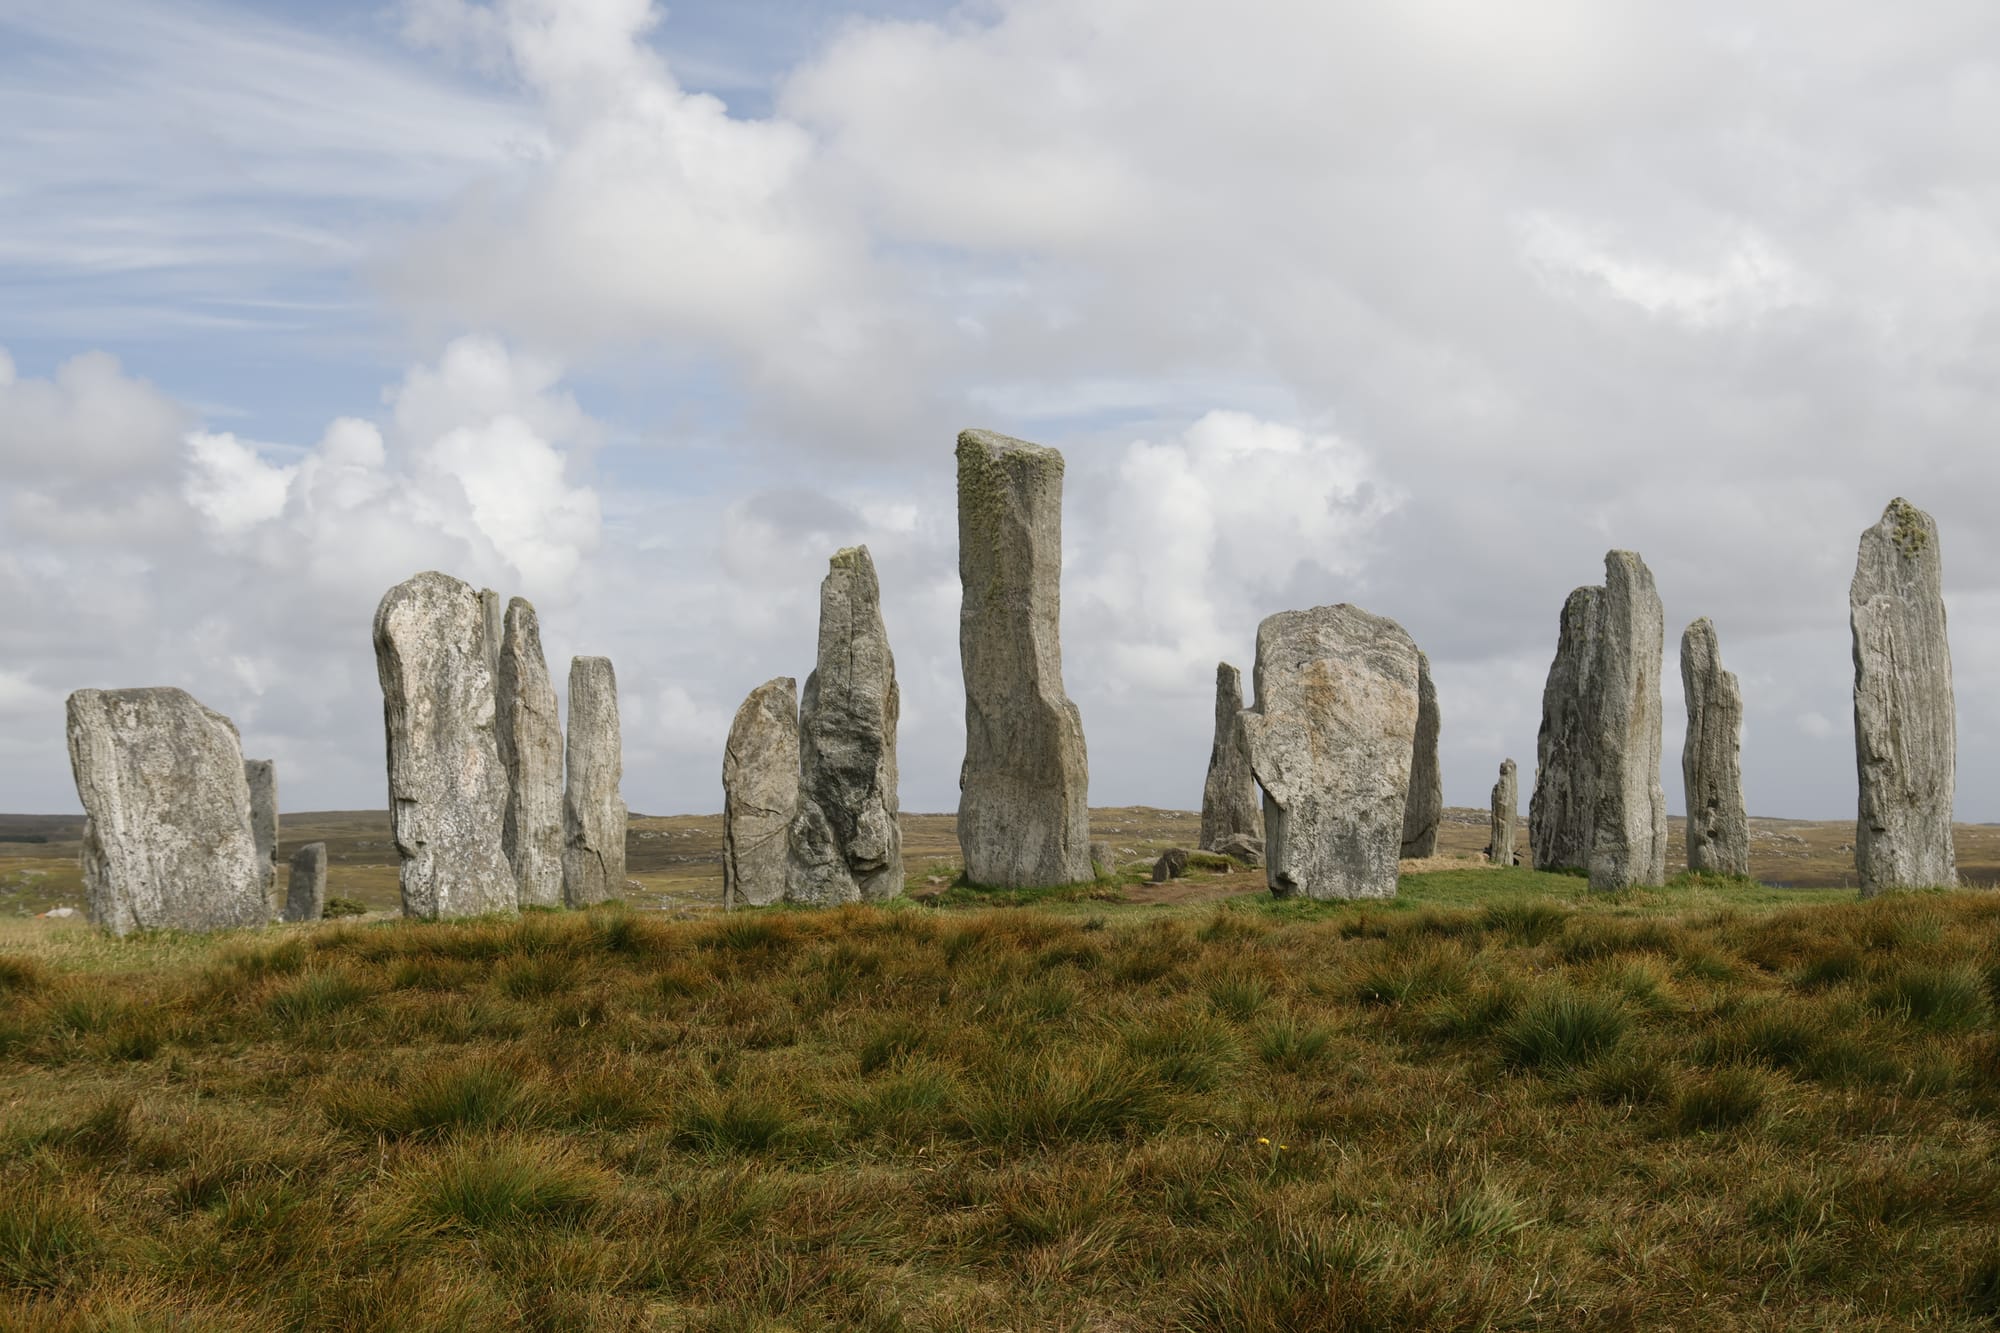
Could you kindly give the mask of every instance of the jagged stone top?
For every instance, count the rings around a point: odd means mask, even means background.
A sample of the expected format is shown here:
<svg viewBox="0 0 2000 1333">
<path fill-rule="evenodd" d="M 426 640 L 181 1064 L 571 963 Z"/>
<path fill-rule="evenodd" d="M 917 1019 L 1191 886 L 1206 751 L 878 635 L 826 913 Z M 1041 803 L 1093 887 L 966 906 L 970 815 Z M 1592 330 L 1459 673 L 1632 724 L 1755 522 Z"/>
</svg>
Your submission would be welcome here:
<svg viewBox="0 0 2000 1333">
<path fill-rule="evenodd" d="M 858 571 L 864 570 L 872 574 L 874 570 L 871 554 L 865 544 L 838 550 L 829 560 L 829 571 L 851 570 Z"/>
<path fill-rule="evenodd" d="M 1039 466 L 1050 467 L 1059 472 L 1064 468 L 1064 459 L 1059 450 L 995 432 L 977 428 L 962 430 L 958 437 L 958 451 L 961 456 L 969 449 L 976 449 L 996 457 L 1016 455 Z"/>
</svg>

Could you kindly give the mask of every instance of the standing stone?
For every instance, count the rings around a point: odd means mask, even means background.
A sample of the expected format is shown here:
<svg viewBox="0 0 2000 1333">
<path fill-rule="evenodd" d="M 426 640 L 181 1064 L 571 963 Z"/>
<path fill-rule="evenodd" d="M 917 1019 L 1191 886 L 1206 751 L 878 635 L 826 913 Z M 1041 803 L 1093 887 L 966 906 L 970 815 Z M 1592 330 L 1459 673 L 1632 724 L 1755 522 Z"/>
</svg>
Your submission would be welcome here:
<svg viewBox="0 0 2000 1333">
<path fill-rule="evenodd" d="M 270 919 L 271 905 L 266 892 L 268 857 L 260 855 L 252 825 L 250 793 L 236 729 L 230 721 L 176 688 L 109 690 L 84 689 L 69 695 L 66 707 L 67 742 L 78 794 L 86 812 L 81 859 L 89 920 L 119 936 L 141 929 L 207 930 L 262 924 Z"/>
<path fill-rule="evenodd" d="M 480 591 L 482 613 L 484 620 L 484 643 L 490 671 L 497 681 L 504 634 L 504 619 L 503 606 L 498 593 L 494 589 L 487 588 Z"/>
<path fill-rule="evenodd" d="M 602 657 L 573 657 L 569 678 L 566 760 L 567 777 L 563 800 L 564 844 L 563 861 L 564 900 L 570 907 L 584 907 L 622 896 L 625 890 L 627 809 L 620 796 L 622 750 L 615 676 L 610 659 Z"/>
<path fill-rule="evenodd" d="M 1014 889 L 1090 880 L 1086 749 L 1079 711 L 1064 693 L 1059 640 L 1063 458 L 1057 451 L 986 431 L 967 430 L 957 438 L 959 563 L 962 586 L 960 641 L 966 700 L 967 737 L 957 830 L 970 882 Z"/>
<path fill-rule="evenodd" d="M 516 911 L 518 894 L 502 843 L 507 784 L 497 745 L 495 688 L 486 653 L 486 621 L 478 589 L 442 573 L 424 572 L 389 590 L 374 617 L 374 641 L 384 701 L 392 833 L 401 861 L 400 876 L 404 915 L 429 920 Z"/>
<path fill-rule="evenodd" d="M 1505 759 L 1500 766 L 1498 780 L 1492 789 L 1489 858 L 1492 864 L 1511 867 L 1515 861 L 1514 849 L 1518 814 L 1518 794 L 1516 765 L 1512 759 Z"/>
<path fill-rule="evenodd" d="M 294 923 L 319 920 L 324 914 L 327 874 L 327 851 L 324 842 L 312 842 L 297 848 L 290 864 L 286 902 L 281 920 Z"/>
<path fill-rule="evenodd" d="M 1226 662 L 1217 664 L 1214 738 L 1204 787 L 1199 845 L 1202 850 L 1216 850 L 1224 840 L 1239 834 L 1262 841 L 1263 833 L 1262 814 L 1241 717 L 1243 701 L 1240 671 Z"/>
<path fill-rule="evenodd" d="M 279 840 L 279 812 L 274 760 L 245 759 L 243 767 L 250 794 L 252 832 L 260 861 L 264 868 L 264 891 L 267 904 L 275 906 L 274 897 Z"/>
<path fill-rule="evenodd" d="M 1849 598 L 1854 667 L 1854 711 L 1859 800 L 1855 853 L 1862 897 L 1887 889 L 1957 884 L 1953 825 L 1956 759 L 1955 708 L 1938 535 L 1933 519 L 1900 497 L 1889 503 L 1879 523 L 1862 534 Z"/>
<path fill-rule="evenodd" d="M 1681 641 L 1681 670 L 1687 713 L 1687 728 L 1682 760 L 1687 815 L 1686 832 L 1687 866 L 1693 872 L 1732 876 L 1749 875 L 1749 837 L 1740 770 L 1741 696 L 1736 676 L 1722 667 L 1713 623 L 1704 617 L 1689 625 Z"/>
<path fill-rule="evenodd" d="M 866 546 L 836 552 L 821 588 L 817 666 L 807 679 L 800 707 L 800 784 L 797 819 L 806 825 L 793 840 L 802 850 L 796 883 L 788 886 L 787 897 L 797 902 L 880 901 L 900 896 L 903 889 L 896 750 L 899 698 L 893 659 L 880 610 L 879 582 Z M 822 842 L 829 840 L 832 859 L 821 856 Z M 824 841 L 817 826 L 826 825 Z"/>
<path fill-rule="evenodd" d="M 523 598 L 513 598 L 505 611 L 498 671 L 497 742 L 507 779 L 507 800 L 503 822 L 503 848 L 516 880 L 518 905 L 553 908 L 563 905 L 563 782 L 564 740 L 557 709 L 557 696 L 544 658 L 535 608 Z"/>
<path fill-rule="evenodd" d="M 1410 785 L 1405 805 L 1400 855 L 1405 858 L 1425 858 L 1435 856 L 1443 807 L 1439 753 L 1441 717 L 1427 656 L 1419 650 L 1418 715 L 1410 776 Z"/>
<path fill-rule="evenodd" d="M 1593 838 L 1588 866 L 1591 888 L 1601 890 L 1664 884 L 1667 818 L 1660 766 L 1662 747 L 1661 675 L 1664 657 L 1664 613 L 1650 571 L 1635 552 L 1612 551 L 1606 555 L 1606 580 L 1598 639 L 1599 663 L 1591 678 L 1592 696 L 1587 709 L 1594 721 L 1596 749 Z"/>
<path fill-rule="evenodd" d="M 754 689 L 737 710 L 728 735 L 722 770 L 724 794 L 724 907 L 777 903 L 785 895 L 788 875 L 788 836 L 796 814 L 800 783 L 799 712 L 795 679 L 779 676 Z"/>
<path fill-rule="evenodd" d="M 1343 604 L 1274 614 L 1260 624 L 1254 673 L 1255 707 L 1244 715 L 1255 777 L 1263 789 L 1267 881 L 1274 896 L 1330 899 L 1394 897 L 1418 715 L 1419 654 L 1406 632 L 1395 622 Z"/>
<path fill-rule="evenodd" d="M 1565 605 L 1558 649 L 1545 689 L 1539 749 L 1540 768 L 1529 818 L 1537 869 L 1586 869 L 1593 888 L 1608 889 L 1664 883 L 1666 827 L 1664 792 L 1660 779 L 1661 727 L 1660 677 L 1664 640 L 1663 611 L 1649 570 L 1634 552 L 1608 552 L 1604 587 L 1576 589 Z"/>
<path fill-rule="evenodd" d="M 1539 737 L 1537 782 L 1530 800 L 1529 828 L 1533 867 L 1542 871 L 1583 870 L 1588 864 L 1592 833 L 1592 811 L 1590 726 L 1585 710 L 1596 660 L 1603 588 L 1582 586 L 1571 593 L 1562 610 L 1557 651 L 1545 685 Z"/>
</svg>

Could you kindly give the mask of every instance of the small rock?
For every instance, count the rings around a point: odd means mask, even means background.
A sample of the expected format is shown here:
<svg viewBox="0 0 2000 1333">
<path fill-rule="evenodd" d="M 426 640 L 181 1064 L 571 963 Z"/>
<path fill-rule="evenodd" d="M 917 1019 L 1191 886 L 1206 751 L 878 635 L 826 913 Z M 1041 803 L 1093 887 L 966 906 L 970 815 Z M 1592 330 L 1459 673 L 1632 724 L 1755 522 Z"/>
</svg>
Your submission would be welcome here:
<svg viewBox="0 0 2000 1333">
<path fill-rule="evenodd" d="M 1185 849 L 1171 848 L 1163 852 L 1153 866 L 1152 879 L 1154 883 L 1164 883 L 1171 879 L 1184 876 L 1188 866 L 1189 854 Z"/>
<path fill-rule="evenodd" d="M 1263 866 L 1264 844 L 1262 839 L 1239 833 L 1222 839 L 1213 849 L 1217 853 L 1227 856 L 1247 867 L 1254 868 Z"/>
<path fill-rule="evenodd" d="M 45 919 L 63 919 L 72 918 L 78 915 L 77 909 L 67 906 L 60 906 L 39 914 Z"/>
<path fill-rule="evenodd" d="M 1110 874 L 1116 867 L 1113 851 L 1109 843 L 1093 841 L 1089 845 L 1090 859 L 1095 873 L 1100 876 Z"/>
</svg>

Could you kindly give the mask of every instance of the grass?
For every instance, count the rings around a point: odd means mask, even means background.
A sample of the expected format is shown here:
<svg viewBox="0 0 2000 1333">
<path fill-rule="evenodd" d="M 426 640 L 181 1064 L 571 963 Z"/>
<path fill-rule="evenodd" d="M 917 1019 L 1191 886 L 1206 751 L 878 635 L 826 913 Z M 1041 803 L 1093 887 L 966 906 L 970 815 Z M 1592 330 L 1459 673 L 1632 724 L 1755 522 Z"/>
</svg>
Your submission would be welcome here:
<svg viewBox="0 0 2000 1333">
<path fill-rule="evenodd" d="M 2000 1313 L 2000 1168 L 1989 1129 L 2000 1115 L 2000 898 L 1966 891 L 1854 902 L 1710 881 L 1604 896 L 1565 876 L 1450 870 L 1411 879 L 1397 902 L 1337 905 L 1258 900 L 1153 908 L 1065 894 L 940 910 L 904 905 L 671 920 L 618 908 L 443 925 L 344 922 L 204 939 L 49 931 L 0 950 L 0 1328 L 735 1329 L 1978 1328 Z"/>
</svg>

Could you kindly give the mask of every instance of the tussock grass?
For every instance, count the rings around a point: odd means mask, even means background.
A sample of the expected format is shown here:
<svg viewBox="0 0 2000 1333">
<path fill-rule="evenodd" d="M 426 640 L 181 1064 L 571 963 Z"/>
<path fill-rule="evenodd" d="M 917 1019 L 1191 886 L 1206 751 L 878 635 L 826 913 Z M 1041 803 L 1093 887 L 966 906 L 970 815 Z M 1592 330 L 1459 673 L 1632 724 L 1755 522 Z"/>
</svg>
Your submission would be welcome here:
<svg viewBox="0 0 2000 1333">
<path fill-rule="evenodd" d="M 0 1327 L 32 1329 L 977 1329 L 1009 1327 L 1223 1329 L 1984 1326 L 2000 1309 L 2000 1171 L 1989 1129 L 2000 1114 L 2000 899 L 1962 892 L 1830 904 L 1708 881 L 1593 898 L 1581 882 L 1502 869 L 1442 872 L 1393 904 L 1272 903 L 1138 910 L 1061 897 L 946 912 L 907 906 L 666 921 L 615 908 L 456 924 L 352 923 L 212 939 L 73 940 L 0 958 Z"/>
</svg>

